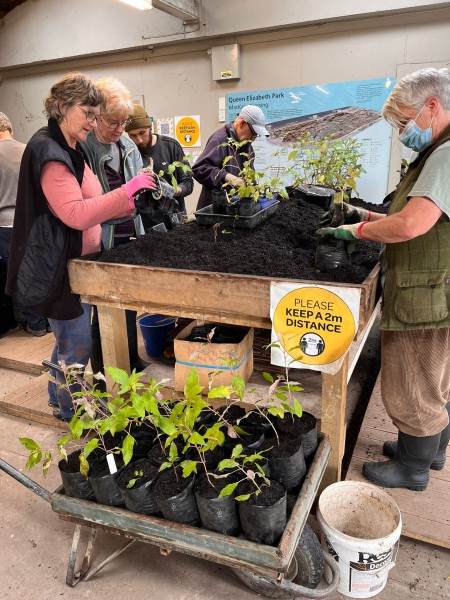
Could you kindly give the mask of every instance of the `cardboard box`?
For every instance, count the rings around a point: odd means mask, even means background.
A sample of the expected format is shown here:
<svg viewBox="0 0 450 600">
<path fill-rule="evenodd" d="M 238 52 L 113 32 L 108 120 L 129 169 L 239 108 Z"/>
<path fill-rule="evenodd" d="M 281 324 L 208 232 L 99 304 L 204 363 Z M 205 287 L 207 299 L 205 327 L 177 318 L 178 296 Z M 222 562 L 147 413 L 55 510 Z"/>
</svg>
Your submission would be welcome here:
<svg viewBox="0 0 450 600">
<path fill-rule="evenodd" d="M 194 327 L 203 324 L 197 321 L 193 321 L 174 338 L 175 368 L 175 391 L 183 391 L 186 378 L 191 368 L 196 368 L 199 378 L 200 385 L 204 386 L 207 394 L 211 374 L 222 370 L 220 374 L 214 376 L 212 386 L 229 385 L 234 376 L 240 375 L 246 383 L 253 371 L 253 340 L 254 332 L 253 328 L 235 327 L 248 331 L 240 344 L 230 343 L 225 344 L 196 342 L 186 340 Z M 225 364 L 223 360 L 237 359 L 236 365 L 232 367 Z"/>
</svg>

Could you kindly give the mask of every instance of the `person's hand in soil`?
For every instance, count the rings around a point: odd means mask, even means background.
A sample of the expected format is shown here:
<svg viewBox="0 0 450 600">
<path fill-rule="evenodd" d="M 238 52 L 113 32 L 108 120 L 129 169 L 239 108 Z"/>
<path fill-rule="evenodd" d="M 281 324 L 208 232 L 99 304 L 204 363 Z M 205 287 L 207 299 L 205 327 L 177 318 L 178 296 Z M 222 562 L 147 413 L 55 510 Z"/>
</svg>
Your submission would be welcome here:
<svg viewBox="0 0 450 600">
<path fill-rule="evenodd" d="M 321 226 L 325 226 L 331 225 L 335 227 L 344 224 L 352 224 L 359 223 L 363 221 L 370 221 L 370 211 L 363 208 L 353 206 L 347 203 L 339 203 L 339 208 L 343 213 L 344 222 L 336 225 L 333 222 L 336 211 L 337 205 L 336 203 L 332 203 L 328 211 L 324 213 L 319 222 Z"/>
</svg>

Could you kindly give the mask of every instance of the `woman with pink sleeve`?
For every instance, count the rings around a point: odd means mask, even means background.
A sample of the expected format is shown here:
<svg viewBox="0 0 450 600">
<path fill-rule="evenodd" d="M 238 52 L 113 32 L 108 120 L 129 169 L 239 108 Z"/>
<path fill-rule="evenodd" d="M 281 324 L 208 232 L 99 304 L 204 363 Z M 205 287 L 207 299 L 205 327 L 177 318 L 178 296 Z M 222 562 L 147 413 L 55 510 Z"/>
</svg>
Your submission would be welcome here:
<svg viewBox="0 0 450 600">
<path fill-rule="evenodd" d="M 91 306 L 80 302 L 79 296 L 71 292 L 68 277 L 67 260 L 101 250 L 101 223 L 108 219 L 135 215 L 135 199 L 141 190 L 158 188 L 152 173 L 141 173 L 114 191 L 103 195 L 100 183 L 86 163 L 79 145 L 99 123 L 104 97 L 91 80 L 80 73 L 69 73 L 53 85 L 45 101 L 45 111 L 49 124 L 37 131 L 28 142 L 22 158 L 9 262 L 7 293 L 17 295 L 21 304 L 48 318 L 56 339 L 51 359 L 53 363 L 77 364 L 86 365 L 90 358 L 91 346 Z M 54 415 L 64 420 L 71 420 L 74 410 L 69 392 L 49 382 L 49 404 L 55 406 Z M 64 382 L 63 374 L 52 372 L 58 381 Z"/>
</svg>

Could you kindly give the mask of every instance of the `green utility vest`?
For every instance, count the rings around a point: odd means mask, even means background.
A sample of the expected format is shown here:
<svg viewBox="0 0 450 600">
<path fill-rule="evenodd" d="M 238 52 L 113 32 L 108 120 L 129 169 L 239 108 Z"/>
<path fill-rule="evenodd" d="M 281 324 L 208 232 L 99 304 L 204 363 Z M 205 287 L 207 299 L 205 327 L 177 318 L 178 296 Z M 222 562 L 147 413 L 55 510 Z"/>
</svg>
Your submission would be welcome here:
<svg viewBox="0 0 450 600">
<path fill-rule="evenodd" d="M 383 291 L 383 305 L 381 329 L 394 331 L 420 329 L 445 328 L 450 326 L 450 221 L 441 218 L 427 233 L 405 242 L 387 244 L 385 249 L 388 268 Z M 450 140 L 450 126 L 445 129 L 434 143 L 419 154 L 410 166 L 404 178 L 398 187 L 389 210 L 389 215 L 399 212 L 406 206 L 409 192 L 413 187 L 428 158 L 437 147 Z"/>
</svg>

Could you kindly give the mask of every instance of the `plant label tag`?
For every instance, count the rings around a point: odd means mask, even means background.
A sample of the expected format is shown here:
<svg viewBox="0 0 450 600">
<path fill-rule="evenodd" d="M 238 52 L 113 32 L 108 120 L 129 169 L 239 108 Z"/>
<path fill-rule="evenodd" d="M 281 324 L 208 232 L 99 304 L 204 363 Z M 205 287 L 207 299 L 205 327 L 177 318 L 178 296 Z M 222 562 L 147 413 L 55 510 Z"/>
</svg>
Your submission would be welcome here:
<svg viewBox="0 0 450 600">
<path fill-rule="evenodd" d="M 117 468 L 114 456 L 113 454 L 107 454 L 107 461 L 109 469 L 111 474 L 113 474 L 117 472 Z"/>
</svg>

